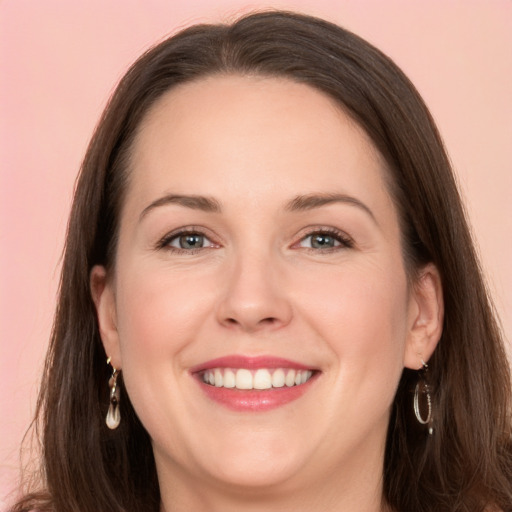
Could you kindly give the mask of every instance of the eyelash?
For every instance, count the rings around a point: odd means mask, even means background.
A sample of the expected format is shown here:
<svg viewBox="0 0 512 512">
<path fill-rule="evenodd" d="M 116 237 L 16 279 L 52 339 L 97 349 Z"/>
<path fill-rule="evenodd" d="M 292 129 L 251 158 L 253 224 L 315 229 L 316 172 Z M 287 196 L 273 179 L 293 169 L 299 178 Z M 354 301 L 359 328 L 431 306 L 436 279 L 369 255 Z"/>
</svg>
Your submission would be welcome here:
<svg viewBox="0 0 512 512">
<path fill-rule="evenodd" d="M 166 235 L 156 244 L 155 249 L 160 250 L 164 249 L 177 254 L 194 254 L 204 249 L 220 247 L 207 236 L 201 228 L 190 227 L 173 232 Z M 294 243 L 292 247 L 301 247 L 300 244 L 309 238 L 316 236 L 324 236 L 333 238 L 340 245 L 332 247 L 327 247 L 323 249 L 311 247 L 303 247 L 301 248 L 316 253 L 321 252 L 328 253 L 344 249 L 353 248 L 355 244 L 353 240 L 346 234 L 334 228 L 325 228 L 317 227 L 310 230 L 302 236 L 298 242 Z M 187 249 L 171 246 L 170 244 L 177 239 L 187 235 L 194 235 L 202 237 L 211 242 L 211 246 Z"/>
<path fill-rule="evenodd" d="M 354 241 L 345 233 L 334 228 L 325 228 L 317 227 L 319 228 L 314 228 L 305 234 L 298 243 L 294 244 L 294 246 L 301 244 L 307 239 L 319 235 L 333 238 L 337 242 L 339 242 L 339 246 L 329 247 L 322 249 L 310 247 L 302 247 L 307 250 L 315 252 L 325 252 L 329 253 L 335 251 L 354 247 Z"/>
<path fill-rule="evenodd" d="M 212 247 L 219 246 L 206 235 L 202 229 L 193 227 L 185 228 L 178 231 L 172 232 L 166 235 L 157 243 L 155 248 L 158 250 L 164 249 L 177 254 L 189 254 L 197 252 L 210 247 L 202 247 L 198 248 L 186 249 L 178 247 L 174 247 L 170 245 L 173 241 L 183 236 L 192 235 L 203 237 L 208 240 L 212 243 Z"/>
</svg>

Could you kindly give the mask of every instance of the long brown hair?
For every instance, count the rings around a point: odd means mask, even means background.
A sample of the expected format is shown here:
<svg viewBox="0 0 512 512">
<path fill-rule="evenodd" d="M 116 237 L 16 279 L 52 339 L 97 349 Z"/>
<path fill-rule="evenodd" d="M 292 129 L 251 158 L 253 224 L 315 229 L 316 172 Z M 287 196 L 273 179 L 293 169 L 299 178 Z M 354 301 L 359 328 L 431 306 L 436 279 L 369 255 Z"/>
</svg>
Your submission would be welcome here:
<svg viewBox="0 0 512 512">
<path fill-rule="evenodd" d="M 324 20 L 285 12 L 262 12 L 244 17 L 230 25 L 201 25 L 188 28 L 151 49 L 134 64 L 120 83 L 100 121 L 88 149 L 78 178 L 69 225 L 55 321 L 37 411 L 42 432 L 43 492 L 27 495 L 12 510 L 17 512 L 33 508 L 56 511 L 158 511 L 160 498 L 157 477 L 149 438 L 125 394 L 121 403 L 123 420 L 116 432 L 107 430 L 104 421 L 108 405 L 108 372 L 89 287 L 89 273 L 95 263 L 113 268 L 120 209 L 126 189 L 126 175 L 132 143 L 145 113 L 162 94 L 178 84 L 217 74 L 245 74 L 283 77 L 312 86 L 333 98 L 365 130 L 388 163 L 390 187 L 401 218 L 404 258 L 411 280 L 422 265 L 432 261 L 441 272 L 445 307 L 443 335 L 429 364 L 435 427 L 433 437 L 419 426 L 411 413 L 416 372 L 404 370 L 391 412 L 384 466 L 384 498 L 392 509 L 401 512 L 481 511 L 490 505 L 512 511 L 511 388 L 509 369 L 496 318 L 482 277 L 453 175 L 440 137 L 429 112 L 412 84 L 389 58 L 357 36 Z"/>
</svg>

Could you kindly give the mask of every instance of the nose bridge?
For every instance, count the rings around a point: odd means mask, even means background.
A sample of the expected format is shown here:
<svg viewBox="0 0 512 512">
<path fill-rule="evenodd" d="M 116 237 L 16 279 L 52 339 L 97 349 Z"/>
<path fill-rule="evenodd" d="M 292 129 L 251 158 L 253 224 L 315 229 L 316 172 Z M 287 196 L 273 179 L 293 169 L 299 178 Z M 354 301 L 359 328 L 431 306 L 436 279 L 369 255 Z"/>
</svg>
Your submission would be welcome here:
<svg viewBox="0 0 512 512">
<path fill-rule="evenodd" d="M 288 300 L 286 288 L 283 284 L 283 272 L 280 272 L 280 257 L 269 248 L 257 247 L 244 247 L 234 252 L 225 279 L 225 289 L 220 301 L 218 313 L 220 322 L 227 326 L 236 327 L 248 331 L 253 331 L 266 328 L 286 325 L 291 320 L 291 305 Z"/>
</svg>

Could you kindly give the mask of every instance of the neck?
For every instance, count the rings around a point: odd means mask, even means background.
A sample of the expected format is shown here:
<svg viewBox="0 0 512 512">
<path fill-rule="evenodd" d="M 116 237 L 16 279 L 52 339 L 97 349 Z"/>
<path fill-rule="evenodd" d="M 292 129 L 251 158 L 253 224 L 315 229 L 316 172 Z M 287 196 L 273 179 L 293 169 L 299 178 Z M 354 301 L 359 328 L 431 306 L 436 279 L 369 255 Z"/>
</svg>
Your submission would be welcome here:
<svg viewBox="0 0 512 512">
<path fill-rule="evenodd" d="M 198 486 L 195 493 L 182 493 L 178 496 L 174 495 L 170 496 L 165 492 L 162 496 L 161 512 L 184 512 L 192 510 L 207 510 L 213 512 L 259 512 L 263 510 L 267 512 L 309 512 L 313 510 L 321 510 L 325 512 L 391 512 L 382 499 L 382 494 L 372 493 L 366 496 L 349 493 L 344 497 L 328 495 L 318 495 L 310 490 L 306 493 L 298 493 L 293 496 L 276 495 L 272 493 L 251 491 L 242 489 L 237 492 L 225 493 L 217 493 L 198 491 Z"/>
</svg>

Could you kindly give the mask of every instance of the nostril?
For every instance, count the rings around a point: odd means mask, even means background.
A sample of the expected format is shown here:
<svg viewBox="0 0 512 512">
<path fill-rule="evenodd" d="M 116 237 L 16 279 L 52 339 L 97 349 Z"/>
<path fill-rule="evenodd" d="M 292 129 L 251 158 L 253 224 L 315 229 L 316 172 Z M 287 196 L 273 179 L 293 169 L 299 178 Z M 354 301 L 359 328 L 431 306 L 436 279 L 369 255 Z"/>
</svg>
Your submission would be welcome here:
<svg viewBox="0 0 512 512">
<path fill-rule="evenodd" d="M 275 317 L 266 317 L 254 322 L 254 326 L 266 326 L 264 325 L 270 326 L 274 325 L 278 323 L 278 319 Z M 244 322 L 242 322 L 233 317 L 229 317 L 224 320 L 225 324 L 233 326 L 240 326 L 244 325 Z"/>
</svg>

